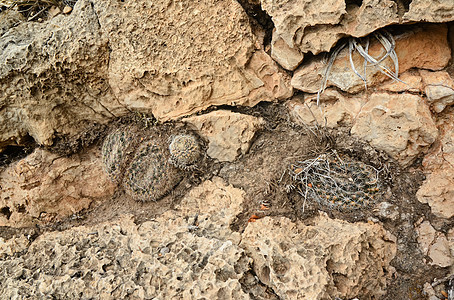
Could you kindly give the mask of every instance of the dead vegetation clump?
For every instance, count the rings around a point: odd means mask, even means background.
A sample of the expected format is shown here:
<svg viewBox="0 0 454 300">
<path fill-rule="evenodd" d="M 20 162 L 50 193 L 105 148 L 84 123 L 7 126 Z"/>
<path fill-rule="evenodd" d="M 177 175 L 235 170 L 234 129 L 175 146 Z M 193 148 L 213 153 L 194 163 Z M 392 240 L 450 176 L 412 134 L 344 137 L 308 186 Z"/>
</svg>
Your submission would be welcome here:
<svg viewBox="0 0 454 300">
<path fill-rule="evenodd" d="M 63 9 L 65 7 L 69 7 L 73 8 L 77 0 L 4 0 L 0 2 L 0 10 L 17 10 L 25 16 L 27 21 L 33 21 L 44 18 L 46 17 L 47 13 L 51 7 L 55 7 Z"/>
</svg>

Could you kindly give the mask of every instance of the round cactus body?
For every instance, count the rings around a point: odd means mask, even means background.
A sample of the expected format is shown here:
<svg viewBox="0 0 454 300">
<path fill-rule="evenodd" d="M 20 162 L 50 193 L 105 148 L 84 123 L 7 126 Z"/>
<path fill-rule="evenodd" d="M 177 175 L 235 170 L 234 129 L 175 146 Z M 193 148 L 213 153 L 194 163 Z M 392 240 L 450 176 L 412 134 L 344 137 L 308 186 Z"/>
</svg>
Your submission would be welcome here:
<svg viewBox="0 0 454 300">
<path fill-rule="evenodd" d="M 122 127 L 113 131 L 106 137 L 102 146 L 102 157 L 105 169 L 113 181 L 117 182 L 121 180 L 123 165 L 126 159 L 126 157 L 131 145 L 134 141 L 135 135 L 132 130 L 127 130 Z"/>
<path fill-rule="evenodd" d="M 124 187 L 127 193 L 136 200 L 141 201 L 154 201 L 158 200 L 167 194 L 181 181 L 182 177 L 181 171 L 173 167 L 168 161 L 166 153 L 167 149 L 163 148 L 149 140 L 141 143 L 130 163 L 126 171 L 124 179 Z"/>
<path fill-rule="evenodd" d="M 170 156 L 169 162 L 175 166 L 182 169 L 190 169 L 195 167 L 195 164 L 199 158 L 201 154 L 201 152 L 199 143 L 195 137 L 191 135 L 177 135 L 173 137 L 169 146 Z"/>
</svg>

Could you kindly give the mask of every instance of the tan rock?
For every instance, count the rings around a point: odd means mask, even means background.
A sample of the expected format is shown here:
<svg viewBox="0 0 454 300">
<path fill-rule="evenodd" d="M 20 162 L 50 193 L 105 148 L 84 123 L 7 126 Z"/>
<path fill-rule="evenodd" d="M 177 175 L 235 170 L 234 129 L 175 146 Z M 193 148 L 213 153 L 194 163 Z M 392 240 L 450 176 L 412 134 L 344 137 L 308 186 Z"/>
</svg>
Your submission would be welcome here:
<svg viewBox="0 0 454 300">
<path fill-rule="evenodd" d="M 237 245 L 241 238 L 239 232 L 232 232 L 229 227 L 238 215 L 242 212 L 245 193 L 244 191 L 227 184 L 219 177 L 215 177 L 211 180 L 206 181 L 199 186 L 191 190 L 176 208 L 185 215 L 205 215 L 207 219 L 198 219 L 199 227 L 203 227 L 210 222 L 220 225 L 212 234 L 215 234 L 217 238 L 233 240 Z"/>
<path fill-rule="evenodd" d="M 262 127 L 264 123 L 263 119 L 243 114 L 230 112 L 225 110 L 217 110 L 204 115 L 190 117 L 182 120 L 191 124 L 197 129 L 199 134 L 208 140 L 208 145 L 207 154 L 211 157 L 223 161 L 234 161 L 238 156 L 243 155 L 248 151 L 252 139 L 256 131 Z"/>
<path fill-rule="evenodd" d="M 424 70 L 421 70 L 420 73 L 423 79 L 425 88 L 425 93 L 435 112 L 439 113 L 444 110 L 448 106 L 454 104 L 454 81 L 451 77 L 446 71 L 432 72 Z"/>
<path fill-rule="evenodd" d="M 281 299 L 326 299 L 336 297 L 346 298 L 350 299 L 360 294 L 364 296 L 378 297 L 383 294 L 386 284 L 386 278 L 391 276 L 392 268 L 389 264 L 396 252 L 395 238 L 388 233 L 379 224 L 358 223 L 352 224 L 342 221 L 329 219 L 326 215 L 314 219 L 314 225 L 307 226 L 300 222 L 295 223 L 284 217 L 274 218 L 266 217 L 248 225 L 244 231 L 241 244 L 254 260 L 254 270 L 261 281 L 272 288 Z"/>
<path fill-rule="evenodd" d="M 0 174 L 1 189 L 0 194 L 0 205 L 1 209 L 0 220 L 0 226 L 23 227 L 39 223 L 45 223 L 49 221 L 62 219 L 87 208 L 92 207 L 101 201 L 112 196 L 115 188 L 103 170 L 99 151 L 94 149 L 82 154 L 76 154 L 69 157 L 62 157 L 42 149 L 37 149 L 33 153 L 21 160 L 11 165 Z"/>
<path fill-rule="evenodd" d="M 439 233 L 433 243 L 428 250 L 428 255 L 432 260 L 431 264 L 437 265 L 441 267 L 451 267 L 454 263 L 454 259 L 451 255 L 450 246 L 444 234 Z"/>
<path fill-rule="evenodd" d="M 447 165 L 428 174 L 427 178 L 416 194 L 418 200 L 423 203 L 428 203 L 431 208 L 432 213 L 439 217 L 446 218 L 451 218 L 454 214 L 454 167 L 451 165 Z"/>
<path fill-rule="evenodd" d="M 292 92 L 287 75 L 278 72 L 278 68 L 274 61 L 261 49 L 261 39 L 254 35 L 248 16 L 236 0 L 220 1 L 181 1 L 174 5 L 168 5 L 168 1 L 163 0 L 144 3 L 133 1 L 125 5 L 119 1 L 95 1 L 94 4 L 104 36 L 108 36 L 112 50 L 109 63 L 109 82 L 118 100 L 131 109 L 153 113 L 159 120 L 167 120 L 191 114 L 213 105 L 233 104 L 253 106 L 260 101 L 268 101 L 290 97 Z M 144 14 L 153 18 L 136 18 Z M 120 27 L 117 20 L 122 20 Z"/>
<path fill-rule="evenodd" d="M 451 57 L 451 51 L 447 39 L 447 26 L 444 24 L 428 24 L 421 25 L 395 37 L 396 43 L 395 50 L 397 54 L 399 65 L 399 74 L 403 73 L 412 68 L 418 68 L 434 70 L 439 70 L 445 67 L 448 63 Z M 356 75 L 352 69 L 349 56 L 349 50 L 347 46 L 340 52 L 335 61 L 328 76 L 327 86 L 335 86 L 345 91 L 353 93 L 364 90 L 365 86 L 360 77 Z M 299 67 L 294 74 L 291 83 L 294 88 L 310 93 L 316 93 L 320 89 L 325 73 L 326 66 L 320 57 Z M 367 69 L 367 77 L 368 86 L 374 86 L 390 78 L 381 73 L 378 67 L 370 65 Z M 371 39 L 371 44 L 369 50 L 369 54 L 376 58 L 384 56 L 385 51 L 382 45 L 375 39 Z M 364 76 L 364 59 L 355 51 L 352 55 L 356 70 Z M 394 62 L 388 57 L 382 64 L 392 71 L 394 71 Z M 409 88 L 418 88 L 410 82 L 407 82 Z"/>
<path fill-rule="evenodd" d="M 57 231 L 45 233 L 38 237 L 21 257 L 13 257 L 0 261 L 0 282 L 0 294 L 7 298 L 57 298 L 61 297 L 75 299 L 86 298 L 115 299 L 251 299 L 243 290 L 240 282 L 250 269 L 251 260 L 237 244 L 231 240 L 221 238 L 215 233 L 230 230 L 223 219 L 228 209 L 221 200 L 217 205 L 214 201 L 209 203 L 226 208 L 208 215 L 195 208 L 185 213 L 178 211 L 168 211 L 152 220 L 139 224 L 135 224 L 133 216 L 124 216 L 120 219 L 90 226 L 75 227 L 61 232 Z M 238 194 L 235 190 L 216 179 L 211 182 L 204 183 L 193 191 L 189 198 L 206 196 L 210 199 L 225 199 L 221 191 L 226 190 L 226 198 Z M 233 196 L 230 203 L 236 208 L 239 204 Z M 209 187 L 214 187 L 212 196 L 209 191 Z M 191 200 L 185 200 L 186 204 L 195 203 Z M 196 199 L 202 203 L 204 199 Z"/>
<path fill-rule="evenodd" d="M 399 94 L 375 93 L 369 96 L 369 100 L 364 106 L 358 115 L 356 121 L 351 130 L 351 133 L 367 141 L 373 146 L 386 152 L 405 166 L 411 163 L 416 156 L 423 152 L 427 151 L 428 147 L 437 139 L 438 132 L 428 107 L 420 97 L 416 95 L 406 94 Z"/>
<path fill-rule="evenodd" d="M 298 124 L 303 125 L 303 124 L 313 126 L 325 126 L 333 128 L 343 125 L 351 126 L 357 115 L 366 101 L 363 97 L 345 97 L 340 93 L 335 90 L 329 89 L 320 96 L 320 105 L 317 107 L 317 97 L 313 96 L 303 100 L 296 96 L 286 103 L 293 121 Z"/>
<path fill-rule="evenodd" d="M 435 230 L 428 221 L 424 221 L 417 229 L 418 235 L 418 241 L 422 250 L 424 254 L 429 256 L 433 260 L 429 263 L 442 267 L 446 267 L 451 266 L 454 262 L 454 258 L 451 253 L 450 247 L 450 243 L 447 238 L 443 233 L 437 232 Z"/>
<path fill-rule="evenodd" d="M 299 50 L 291 47 L 279 36 L 273 33 L 273 38 L 271 42 L 272 47 L 271 50 L 271 56 L 279 65 L 288 70 L 292 71 L 296 69 L 303 60 L 304 56 Z"/>
<path fill-rule="evenodd" d="M 409 11 L 405 13 L 403 17 L 404 21 L 414 21 L 437 22 L 446 22 L 451 21 L 453 17 L 452 12 L 454 9 L 454 3 L 449 0 L 430 1 L 418 0 L 412 0 L 409 6 Z"/>
<path fill-rule="evenodd" d="M 386 0 L 368 0 L 360 1 L 360 6 L 351 0 L 347 6 L 346 1 L 338 0 L 282 0 L 277 2 L 272 0 L 261 0 L 262 8 L 271 16 L 276 29 L 275 34 L 284 40 L 290 47 L 298 49 L 304 54 L 310 52 L 317 54 L 324 51 L 328 52 L 336 43 L 340 39 L 346 36 L 362 37 L 388 25 L 400 23 L 429 22 L 440 23 L 454 20 L 452 12 L 454 5 L 451 0 L 436 1 L 438 2 L 420 0 L 411 2 L 408 13 L 400 17 L 396 1 Z"/>
<path fill-rule="evenodd" d="M 416 228 L 416 229 L 418 233 L 418 242 L 422 251 L 426 256 L 427 254 L 429 249 L 434 240 L 436 235 L 436 231 L 435 230 L 432 226 L 429 221 L 425 221 Z"/>
<path fill-rule="evenodd" d="M 398 93 L 407 92 L 411 92 L 415 93 L 424 91 L 422 79 L 418 71 L 410 69 L 410 70 L 403 73 L 398 77 L 402 82 L 391 80 L 385 81 L 384 83 L 377 86 L 376 87 L 377 90 Z"/>
<path fill-rule="evenodd" d="M 72 14 L 67 16 L 59 15 L 45 22 L 23 22 L 5 32 L 0 38 L 0 61 L 9 62 L 0 64 L 0 101 L 2 108 L 0 115 L 0 152 L 4 146 L 22 144 L 31 137 L 38 143 L 44 145 L 51 145 L 55 134 L 64 135 L 74 135 L 85 130 L 88 124 L 108 122 L 112 117 L 128 113 L 127 109 L 118 103 L 107 82 L 109 55 L 108 40 L 101 35 L 98 19 L 90 1 L 82 0 L 78 1 Z"/>
<path fill-rule="evenodd" d="M 427 174 L 426 179 L 416 194 L 418 200 L 423 203 L 428 203 L 433 213 L 439 217 L 448 218 L 454 216 L 454 114 L 448 114 L 439 120 L 438 124 L 440 135 L 438 140 L 431 149 L 431 151 L 425 157 L 423 161 L 423 165 Z"/>
<path fill-rule="evenodd" d="M 26 139 L 32 137 L 39 145 L 52 145 L 55 136 L 76 135 L 86 129 L 87 124 L 108 122 L 113 118 L 127 114 L 132 110 L 151 113 L 160 120 L 174 119 L 200 111 L 212 105 L 243 105 L 252 106 L 261 101 L 274 101 L 290 97 L 292 93 L 288 74 L 279 71 L 279 67 L 262 49 L 262 32 L 254 33 L 248 16 L 237 1 L 180 1 L 173 6 L 164 0 L 143 3 L 135 1 L 125 3 L 116 1 L 79 0 L 69 15 L 59 15 L 43 23 L 24 22 L 5 33 L 0 40 L 0 61 L 9 62 L 0 65 L 0 101 L 2 108 L 0 116 L 0 150 L 8 145 L 24 144 Z"/>
<path fill-rule="evenodd" d="M 65 6 L 63 10 L 64 15 L 65 14 L 69 14 L 72 10 L 72 7 L 68 6 Z"/>
<path fill-rule="evenodd" d="M 21 235 L 17 237 L 13 237 L 5 241 L 4 239 L 0 237 L 0 259 L 4 259 L 9 256 L 15 255 L 15 254 L 23 251 L 26 250 L 29 245 L 29 241 L 27 239 L 24 235 Z"/>
</svg>

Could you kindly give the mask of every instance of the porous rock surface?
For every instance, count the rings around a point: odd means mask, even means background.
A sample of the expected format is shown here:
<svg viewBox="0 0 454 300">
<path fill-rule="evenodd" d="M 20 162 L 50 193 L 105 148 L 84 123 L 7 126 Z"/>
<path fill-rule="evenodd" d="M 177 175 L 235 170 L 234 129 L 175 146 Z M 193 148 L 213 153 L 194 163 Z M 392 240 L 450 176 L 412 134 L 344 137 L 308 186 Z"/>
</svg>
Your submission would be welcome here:
<svg viewBox="0 0 454 300">
<path fill-rule="evenodd" d="M 301 223 L 293 223 L 287 218 L 265 218 L 249 225 L 243 235 L 230 229 L 230 225 L 241 211 L 245 193 L 216 177 L 190 191 L 175 210 L 170 210 L 158 217 L 137 225 L 131 216 L 125 215 L 119 219 L 95 225 L 75 227 L 61 232 L 49 232 L 40 236 L 30 244 L 24 236 L 14 237 L 0 244 L 0 257 L 6 259 L 0 261 L 0 294 L 8 298 L 21 297 L 94 298 L 169 299 L 173 298 L 196 299 L 251 299 L 251 295 L 244 291 L 242 284 L 253 266 L 263 284 L 269 285 L 284 299 L 294 299 L 301 293 L 312 295 L 312 299 L 323 299 L 328 291 L 345 298 L 361 291 L 375 295 L 380 295 L 387 275 L 383 275 L 383 270 L 390 271 L 389 261 L 395 253 L 393 237 L 386 233 L 380 225 L 364 224 L 355 225 L 325 217 L 318 217 L 315 222 L 316 226 L 306 226 Z M 348 276 L 348 280 L 335 278 L 335 273 Z M 281 283 L 290 279 L 288 287 Z M 20 251 L 24 251 L 24 255 L 14 255 Z M 268 269 L 268 277 L 261 271 Z M 290 291 L 299 283 L 297 291 Z"/>
<path fill-rule="evenodd" d="M 423 164 L 427 177 L 417 193 L 417 198 L 420 202 L 429 204 L 433 213 L 438 216 L 444 218 L 449 218 L 454 216 L 454 119 L 451 108 L 451 113 L 444 117 L 439 119 L 438 124 L 440 132 L 440 136 L 438 140 L 431 149 L 430 153 L 423 159 Z"/>
<path fill-rule="evenodd" d="M 239 156 L 245 154 L 250 147 L 250 143 L 256 131 L 262 127 L 264 123 L 263 119 L 248 115 L 232 112 L 225 110 L 217 110 L 203 115 L 186 118 L 184 121 L 193 125 L 197 130 L 200 135 L 208 140 L 208 144 L 207 155 L 220 161 L 233 161 Z"/>
<path fill-rule="evenodd" d="M 0 39 L 0 61 L 5 62 L 0 65 L 0 102 L 3 109 L 0 114 L 0 148 L 10 144 L 22 144 L 29 135 L 38 143 L 44 145 L 52 145 L 54 134 L 71 135 L 83 130 L 86 122 L 104 123 L 115 115 L 120 115 L 127 111 L 115 98 L 111 90 L 107 79 L 109 56 L 108 40 L 102 37 L 98 19 L 89 0 L 78 1 L 72 15 L 59 15 L 46 22 L 23 22 L 3 33 Z"/>
<path fill-rule="evenodd" d="M 422 152 L 427 152 L 429 146 L 435 141 L 438 136 L 438 131 L 428 106 L 420 96 L 409 94 L 399 94 L 375 93 L 370 95 L 369 100 L 362 108 L 354 124 L 351 129 L 351 133 L 365 140 L 375 147 L 386 152 L 397 160 L 403 165 L 408 165 Z"/>
<path fill-rule="evenodd" d="M 350 298 L 359 294 L 377 297 L 384 293 L 387 277 L 391 276 L 392 270 L 389 263 L 396 253 L 395 238 L 383 230 L 381 226 L 376 224 L 360 223 L 351 224 L 337 220 L 332 220 L 323 215 L 315 219 L 313 225 L 306 226 L 299 222 L 295 223 L 284 217 L 276 218 L 264 218 L 248 225 L 243 235 L 241 245 L 245 247 L 247 252 L 254 259 L 254 270 L 261 281 L 272 287 L 276 294 L 282 299 L 324 299 L 335 296 Z"/>
<path fill-rule="evenodd" d="M 33 153 L 11 165 L 0 173 L 1 188 L 0 193 L 0 226 L 22 227 L 31 226 L 35 224 L 43 224 L 65 218 L 77 213 L 81 210 L 96 206 L 99 202 L 108 199 L 113 195 L 115 187 L 103 169 L 99 150 L 93 148 L 86 152 L 75 154 L 67 157 L 52 153 L 46 150 L 36 149 Z"/>
<path fill-rule="evenodd" d="M 147 221 L 139 225 L 135 224 L 132 216 L 124 216 L 117 220 L 92 226 L 77 227 L 61 232 L 54 232 L 43 234 L 28 247 L 25 255 L 0 262 L 0 294 L 5 298 L 24 297 L 50 297 L 80 299 L 92 298 L 101 299 L 151 299 L 172 299 L 176 298 L 195 299 L 249 299 L 248 295 L 243 291 L 239 282 L 249 268 L 250 259 L 238 245 L 239 234 L 234 235 L 228 228 L 230 221 L 238 212 L 243 200 L 242 191 L 227 185 L 219 179 L 213 179 L 194 189 L 183 202 L 181 211 L 169 211 L 155 219 Z M 193 204 L 204 201 L 206 195 L 211 208 Z M 6 248 L 0 255 L 10 256 L 12 251 Z"/>
<path fill-rule="evenodd" d="M 39 144 L 52 145 L 54 134 L 73 135 L 83 129 L 83 122 L 89 120 L 102 123 L 133 110 L 152 113 L 160 120 L 169 120 L 202 110 L 212 105 L 235 104 L 252 106 L 261 101 L 271 101 L 288 98 L 292 93 L 288 75 L 279 71 L 277 65 L 262 49 L 261 32 L 254 32 L 245 12 L 237 1 L 180 1 L 171 5 L 166 1 L 143 2 L 137 1 L 122 2 L 115 1 L 79 0 L 70 15 L 62 14 L 42 23 L 24 22 L 6 31 L 0 40 L 0 60 L 8 63 L 0 66 L 0 102 L 3 108 L 0 118 L 0 147 L 11 144 L 22 144 L 29 135 Z"/>
<path fill-rule="evenodd" d="M 438 2 L 420 0 L 411 2 L 407 11 L 403 11 L 402 2 L 389 0 L 365 0 L 359 2 L 339 0 L 282 0 L 278 1 L 270 0 L 261 0 L 262 8 L 271 16 L 276 29 L 272 40 L 283 40 L 286 45 L 274 43 L 273 47 L 284 48 L 292 48 L 296 50 L 295 60 L 301 55 L 309 52 L 316 54 L 329 51 L 336 43 L 340 39 L 345 36 L 362 37 L 388 25 L 426 21 L 435 23 L 448 22 L 454 20 L 454 4 L 451 0 L 436 1 Z M 291 52 L 273 51 L 279 53 L 291 54 Z"/>
</svg>

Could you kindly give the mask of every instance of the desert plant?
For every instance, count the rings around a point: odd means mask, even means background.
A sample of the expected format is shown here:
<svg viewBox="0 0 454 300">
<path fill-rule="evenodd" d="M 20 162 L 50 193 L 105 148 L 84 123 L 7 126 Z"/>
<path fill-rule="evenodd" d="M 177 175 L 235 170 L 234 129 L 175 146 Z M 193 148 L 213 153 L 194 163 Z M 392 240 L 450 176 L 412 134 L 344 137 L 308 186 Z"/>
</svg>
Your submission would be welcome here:
<svg viewBox="0 0 454 300">
<path fill-rule="evenodd" d="M 123 126 L 114 130 L 106 136 L 101 149 L 103 162 L 106 173 L 110 176 L 113 181 L 118 183 L 121 179 L 124 166 L 128 155 L 131 151 L 131 146 L 134 141 L 136 134 L 134 130 L 133 131 L 131 127 Z"/>
<path fill-rule="evenodd" d="M 195 164 L 200 157 L 201 153 L 200 145 L 195 136 L 186 134 L 181 134 L 172 137 L 169 146 L 170 155 L 169 162 L 178 168 L 186 170 L 195 168 Z"/>
<path fill-rule="evenodd" d="M 295 162 L 291 164 L 288 171 L 292 179 L 292 184 L 287 188 L 290 190 L 295 189 L 304 197 L 303 212 L 307 198 L 313 199 L 322 206 L 342 210 L 351 210 L 366 207 L 374 201 L 374 195 L 378 192 L 380 187 L 379 180 L 379 171 L 373 167 L 362 162 L 354 160 L 346 156 L 342 158 L 335 152 L 321 154 L 315 158 Z"/>
<path fill-rule="evenodd" d="M 381 44 L 385 50 L 385 54 L 379 58 L 374 58 L 368 53 L 369 49 L 370 37 L 368 36 L 361 39 L 352 37 L 336 46 L 330 54 L 324 74 L 321 86 L 317 94 L 317 105 L 319 105 L 320 99 L 320 95 L 324 92 L 331 69 L 339 53 L 348 45 L 349 59 L 352 70 L 364 83 L 366 90 L 367 88 L 367 67 L 377 67 L 381 73 L 392 79 L 407 84 L 398 78 L 399 68 L 398 58 L 395 49 L 395 41 L 391 33 L 383 29 L 373 33 L 373 35 Z M 363 71 L 363 76 L 355 67 L 352 56 L 354 51 L 356 51 L 364 58 Z M 394 71 L 392 71 L 381 63 L 388 57 L 394 62 Z M 362 46 L 361 40 L 363 40 L 364 46 Z"/>
<path fill-rule="evenodd" d="M 183 173 L 171 165 L 166 158 L 168 156 L 167 149 L 153 142 L 153 140 L 148 140 L 141 143 L 132 159 L 130 164 L 126 171 L 124 181 L 124 186 L 127 193 L 134 199 L 138 201 L 157 201 L 171 191 L 182 179 Z"/>
</svg>

